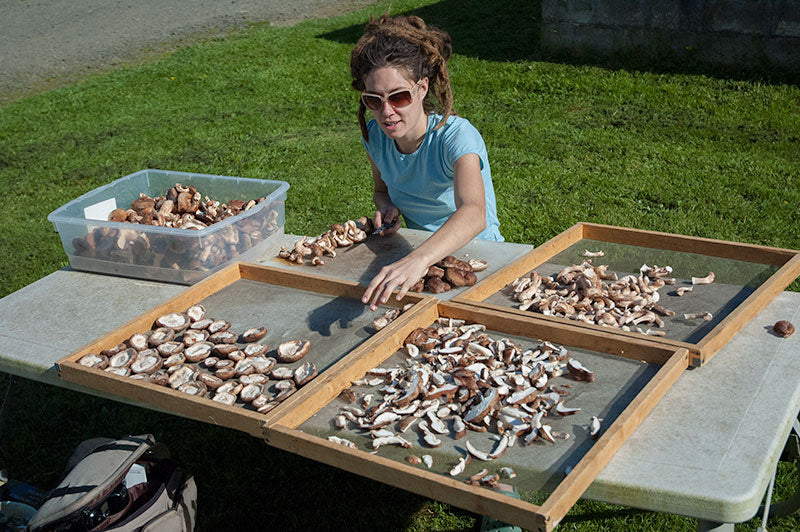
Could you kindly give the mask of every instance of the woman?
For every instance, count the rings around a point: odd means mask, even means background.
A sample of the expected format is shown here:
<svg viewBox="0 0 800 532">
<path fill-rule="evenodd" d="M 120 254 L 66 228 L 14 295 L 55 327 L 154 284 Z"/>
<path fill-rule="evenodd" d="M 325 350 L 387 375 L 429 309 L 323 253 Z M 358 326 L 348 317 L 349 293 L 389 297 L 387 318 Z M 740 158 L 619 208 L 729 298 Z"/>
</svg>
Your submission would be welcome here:
<svg viewBox="0 0 800 532">
<path fill-rule="evenodd" d="M 361 93 L 358 117 L 366 150 L 372 166 L 376 212 L 373 220 L 376 227 L 384 227 L 380 236 L 392 234 L 400 228 L 402 215 L 408 227 L 433 231 L 433 235 L 401 260 L 383 267 L 369 285 L 362 298 L 374 311 L 379 303 L 385 303 L 394 289 L 399 289 L 397 300 L 402 299 L 410 287 L 423 277 L 428 267 L 462 247 L 474 238 L 502 241 L 497 218 L 494 192 L 485 144 L 477 130 L 465 119 L 454 115 L 447 62 L 452 52 L 450 36 L 446 32 L 429 26 L 419 17 L 383 17 L 370 21 L 351 54 L 352 87 Z M 364 116 L 368 108 L 373 118 L 368 124 Z"/>
</svg>

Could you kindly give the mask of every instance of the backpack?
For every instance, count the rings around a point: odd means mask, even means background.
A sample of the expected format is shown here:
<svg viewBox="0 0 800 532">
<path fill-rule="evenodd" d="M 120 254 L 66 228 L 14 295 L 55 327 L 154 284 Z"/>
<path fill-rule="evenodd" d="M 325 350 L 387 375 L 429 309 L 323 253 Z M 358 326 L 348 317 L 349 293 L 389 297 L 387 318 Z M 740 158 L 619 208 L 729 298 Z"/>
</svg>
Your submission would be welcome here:
<svg viewBox="0 0 800 532">
<path fill-rule="evenodd" d="M 72 532 L 105 531 L 128 532 L 192 532 L 195 524 L 197 491 L 193 478 L 179 469 L 164 445 L 156 443 L 152 435 L 140 435 L 114 440 L 106 438 L 94 438 L 81 443 L 70 458 L 58 486 L 52 491 L 28 524 L 30 532 Z"/>
</svg>

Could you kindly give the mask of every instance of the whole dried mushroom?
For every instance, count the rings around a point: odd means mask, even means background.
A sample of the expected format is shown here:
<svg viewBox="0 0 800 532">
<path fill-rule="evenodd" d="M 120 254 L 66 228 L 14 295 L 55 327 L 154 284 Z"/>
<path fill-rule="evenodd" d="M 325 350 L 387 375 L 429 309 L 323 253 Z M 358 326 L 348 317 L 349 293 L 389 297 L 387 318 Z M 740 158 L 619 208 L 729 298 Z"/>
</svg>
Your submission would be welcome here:
<svg viewBox="0 0 800 532">
<path fill-rule="evenodd" d="M 793 325 L 789 322 L 785 320 L 780 320 L 774 324 L 773 329 L 776 334 L 780 336 L 785 338 L 790 336 L 794 333 L 795 329 Z"/>
<path fill-rule="evenodd" d="M 183 312 L 174 312 L 160 316 L 153 324 L 154 330 L 133 334 L 124 342 L 105 349 L 99 353 L 87 353 L 78 360 L 79 364 L 125 377 L 175 389 L 186 394 L 205 398 L 229 405 L 239 404 L 262 413 L 269 411 L 285 398 L 317 376 L 317 369 L 314 362 L 308 361 L 293 369 L 285 365 L 280 366 L 275 358 L 267 357 L 268 345 L 258 342 L 268 334 L 266 327 L 255 327 L 248 329 L 241 335 L 232 331 L 230 321 L 206 317 L 205 307 L 196 304 Z M 310 342 L 301 340 L 283 343 L 276 351 L 282 362 L 293 362 L 303 357 L 309 350 Z M 289 381 L 284 384 L 275 384 L 273 393 L 266 389 L 269 379 Z"/>
<path fill-rule="evenodd" d="M 178 270 L 209 271 L 246 251 L 279 229 L 278 221 L 280 214 L 276 207 L 261 209 L 236 225 L 231 225 L 201 240 L 196 238 L 188 239 L 172 234 L 157 233 L 134 229 L 136 225 L 146 225 L 185 229 L 200 230 L 226 219 L 244 212 L 265 201 L 264 197 L 251 200 L 231 200 L 227 204 L 205 197 L 192 186 L 184 186 L 179 183 L 168 189 L 165 195 L 152 198 L 143 193 L 133 201 L 129 209 L 116 209 L 109 214 L 109 221 L 128 224 L 133 228 L 101 227 L 92 229 L 86 236 L 73 238 L 72 245 L 75 254 L 82 257 L 112 262 Z"/>
</svg>

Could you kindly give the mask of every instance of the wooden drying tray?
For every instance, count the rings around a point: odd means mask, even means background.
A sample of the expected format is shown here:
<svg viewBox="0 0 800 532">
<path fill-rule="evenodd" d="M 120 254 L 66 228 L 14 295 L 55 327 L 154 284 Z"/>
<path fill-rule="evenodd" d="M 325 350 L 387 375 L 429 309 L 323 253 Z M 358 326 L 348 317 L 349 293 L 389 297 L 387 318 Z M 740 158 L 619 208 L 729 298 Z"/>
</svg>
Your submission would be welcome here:
<svg viewBox="0 0 800 532">
<path fill-rule="evenodd" d="M 96 353 L 126 341 L 132 334 L 149 330 L 157 318 L 171 312 L 181 312 L 241 279 L 334 296 L 359 300 L 365 289 L 355 283 L 328 278 L 315 274 L 295 272 L 277 268 L 247 263 L 234 263 L 188 288 L 177 296 L 131 320 L 117 329 L 93 341 L 58 362 L 59 376 L 64 380 L 120 397 L 185 417 L 243 431 L 261 438 L 266 415 L 238 405 L 230 406 L 214 402 L 206 398 L 191 396 L 166 387 L 113 374 L 81 365 L 77 361 L 84 355 L 91 352 Z M 329 380 L 335 377 L 340 367 L 355 363 L 391 338 L 391 329 L 384 329 L 369 337 L 310 382 L 324 387 Z M 414 320 L 414 315 L 435 304 L 433 297 L 410 294 L 399 302 L 391 298 L 387 306 L 400 307 L 412 302 L 414 306 L 397 318 L 398 325 Z M 272 411 L 273 415 L 287 410 L 293 403 L 283 403 Z M 305 397 L 305 389 L 301 387 L 295 395 Z M 314 345 L 303 360 L 309 359 L 314 352 Z"/>
<path fill-rule="evenodd" d="M 549 316 L 491 303 L 484 301 L 514 280 L 535 269 L 571 246 L 584 239 L 656 249 L 682 252 L 773 266 L 779 268 L 696 343 L 649 336 L 651 340 L 678 348 L 687 348 L 690 352 L 692 366 L 703 365 L 775 297 L 800 275 L 800 255 L 799 251 L 651 231 L 580 222 L 561 233 L 457 296 L 452 301 L 520 315 L 534 315 L 555 323 L 571 323 L 588 329 L 610 331 L 625 337 L 642 338 L 642 334 L 575 321 L 561 317 Z"/>
<path fill-rule="evenodd" d="M 391 324 L 392 333 L 363 358 L 351 358 L 340 366 L 335 374 L 325 381 L 313 382 L 292 397 L 291 409 L 269 413 L 264 437 L 270 445 L 434 499 L 533 530 L 549 531 L 554 528 L 631 434 L 688 366 L 688 350 L 653 342 L 646 338 L 627 338 L 604 331 L 597 331 L 539 319 L 533 315 L 522 316 L 456 303 L 439 302 L 434 305 L 425 305 L 409 319 Z M 544 339 L 576 348 L 581 348 L 661 365 L 658 370 L 557 487 L 542 505 L 536 505 L 484 488 L 466 484 L 458 480 L 398 461 L 339 445 L 302 431 L 297 428 L 366 372 L 386 360 L 402 347 L 404 338 L 415 328 L 428 326 L 441 316 L 485 324 L 488 330 L 513 335 Z"/>
</svg>

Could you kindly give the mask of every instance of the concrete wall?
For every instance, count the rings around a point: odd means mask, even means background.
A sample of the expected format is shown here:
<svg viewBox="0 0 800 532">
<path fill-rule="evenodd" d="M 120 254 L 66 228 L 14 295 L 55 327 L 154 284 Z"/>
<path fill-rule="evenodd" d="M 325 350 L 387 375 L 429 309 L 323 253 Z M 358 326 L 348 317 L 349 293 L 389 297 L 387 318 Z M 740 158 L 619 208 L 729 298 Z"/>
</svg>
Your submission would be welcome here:
<svg viewBox="0 0 800 532">
<path fill-rule="evenodd" d="M 750 70 L 762 70 L 776 67 L 800 73 L 800 0 L 542 0 L 542 50 L 553 55 L 580 57 L 615 57 L 628 55 L 643 59 L 672 62 L 689 60 Z"/>
</svg>

